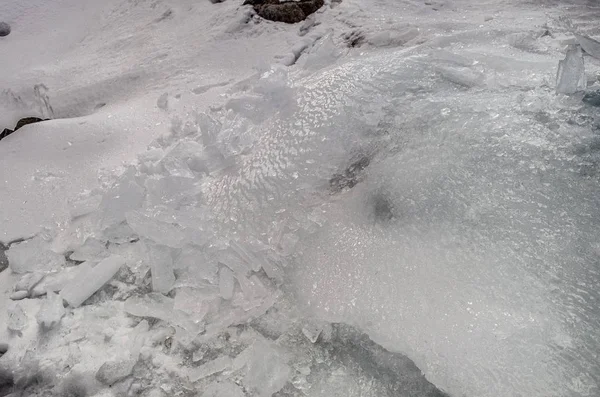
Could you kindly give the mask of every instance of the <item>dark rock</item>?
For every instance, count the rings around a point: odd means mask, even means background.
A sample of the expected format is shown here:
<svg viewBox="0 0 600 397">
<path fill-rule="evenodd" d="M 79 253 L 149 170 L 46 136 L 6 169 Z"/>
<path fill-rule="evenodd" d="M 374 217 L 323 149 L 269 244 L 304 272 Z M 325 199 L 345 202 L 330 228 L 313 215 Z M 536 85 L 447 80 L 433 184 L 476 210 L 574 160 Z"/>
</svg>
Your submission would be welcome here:
<svg viewBox="0 0 600 397">
<path fill-rule="evenodd" d="M 351 188 L 355 186 L 360 180 L 361 175 L 363 170 L 369 166 L 370 162 L 370 158 L 366 156 L 362 156 L 352 163 L 345 169 L 343 173 L 339 174 L 335 174 L 329 181 L 332 193 L 337 193 L 347 188 Z"/>
<path fill-rule="evenodd" d="M 8 266 L 9 265 L 8 260 L 5 254 L 5 251 L 9 248 L 5 246 L 0 242 L 0 272 L 4 271 Z"/>
<path fill-rule="evenodd" d="M 42 119 L 35 117 L 28 117 L 26 118 L 20 119 L 13 130 L 6 128 L 0 134 L 0 140 L 6 137 L 21 128 L 26 125 L 49 120 L 47 119 Z"/>
<path fill-rule="evenodd" d="M 277 22 L 291 23 L 295 23 L 303 21 L 311 14 L 315 12 L 324 5 L 324 0 L 308 0 L 281 2 L 278 0 L 246 0 L 242 5 L 252 5 L 259 16 L 265 19 Z"/>
<path fill-rule="evenodd" d="M 308 0 L 304 1 L 300 1 L 297 3 L 304 13 L 306 17 L 312 14 L 322 7 L 324 5 L 324 1 L 322 0 Z"/>
<path fill-rule="evenodd" d="M 0 22 L 0 37 L 3 37 L 9 35 L 11 32 L 11 28 L 9 24 L 4 22 Z"/>
<path fill-rule="evenodd" d="M 297 4 L 290 2 L 286 3 L 278 4 L 268 4 L 260 6 L 257 11 L 258 15 L 265 19 L 276 22 L 295 23 L 303 21 L 306 17 L 301 8 Z"/>
<path fill-rule="evenodd" d="M 13 392 L 14 384 L 14 379 L 13 374 L 9 371 L 5 369 L 0 367 L 0 396 L 5 396 Z"/>
<path fill-rule="evenodd" d="M 600 107 L 600 91 L 593 91 L 595 92 L 590 92 L 586 93 L 582 100 L 589 105 L 597 107 Z"/>
</svg>

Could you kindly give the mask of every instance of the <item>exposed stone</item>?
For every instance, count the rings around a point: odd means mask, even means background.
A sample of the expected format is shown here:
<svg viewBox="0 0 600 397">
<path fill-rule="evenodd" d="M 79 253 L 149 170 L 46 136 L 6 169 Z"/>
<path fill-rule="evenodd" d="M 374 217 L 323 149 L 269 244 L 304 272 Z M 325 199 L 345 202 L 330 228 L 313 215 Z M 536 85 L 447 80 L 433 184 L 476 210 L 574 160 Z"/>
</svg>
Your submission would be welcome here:
<svg viewBox="0 0 600 397">
<path fill-rule="evenodd" d="M 4 22 L 0 22 L 0 37 L 3 37 L 9 35 L 11 31 L 11 28 L 9 24 Z"/>
<path fill-rule="evenodd" d="M 21 128 L 26 125 L 35 123 L 43 121 L 45 121 L 48 119 L 42 119 L 35 117 L 28 117 L 26 118 L 20 119 L 13 130 L 6 128 L 0 134 L 0 140 L 6 137 Z"/>
<path fill-rule="evenodd" d="M 324 0 L 306 0 L 281 2 L 278 0 L 247 0 L 242 4 L 247 5 L 252 5 L 259 16 L 265 19 L 277 22 L 292 23 L 301 22 L 324 5 Z"/>
</svg>

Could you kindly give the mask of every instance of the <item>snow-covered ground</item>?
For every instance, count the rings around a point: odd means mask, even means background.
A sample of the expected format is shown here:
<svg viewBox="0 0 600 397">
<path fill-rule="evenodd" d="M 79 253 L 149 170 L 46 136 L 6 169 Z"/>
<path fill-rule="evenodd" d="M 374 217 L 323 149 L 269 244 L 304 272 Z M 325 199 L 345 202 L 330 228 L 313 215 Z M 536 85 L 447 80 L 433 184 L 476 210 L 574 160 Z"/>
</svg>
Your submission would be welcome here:
<svg viewBox="0 0 600 397">
<path fill-rule="evenodd" d="M 215 3 L 193 0 L 6 0 L 0 4 L 0 20 L 11 24 L 11 34 L 0 38 L 0 127 L 12 128 L 20 118 L 34 116 L 53 120 L 26 126 L 0 142 L 0 235 L 10 267 L 0 273 L 0 355 L 0 395 L 14 391 L 17 395 L 280 396 L 597 396 L 600 392 L 599 231 L 598 108 L 582 102 L 582 92 L 568 97 L 554 92 L 557 66 L 577 33 L 600 38 L 600 6 L 592 1 L 461 0 L 331 1 L 303 23 L 288 25 L 262 20 L 238 0 Z M 584 56 L 588 93 L 600 88 L 600 61 Z M 17 384 L 12 389 L 1 384 L 7 378 Z"/>
</svg>

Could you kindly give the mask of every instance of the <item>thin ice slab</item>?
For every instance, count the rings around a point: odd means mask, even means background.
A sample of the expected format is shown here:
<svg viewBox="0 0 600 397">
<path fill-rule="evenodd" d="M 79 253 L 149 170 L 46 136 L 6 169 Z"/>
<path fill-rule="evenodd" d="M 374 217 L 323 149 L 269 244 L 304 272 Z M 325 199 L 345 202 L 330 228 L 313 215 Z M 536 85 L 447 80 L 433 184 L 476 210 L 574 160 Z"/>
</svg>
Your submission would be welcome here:
<svg viewBox="0 0 600 397">
<path fill-rule="evenodd" d="M 125 264 L 125 260 L 121 257 L 116 255 L 112 255 L 102 261 L 92 268 L 83 268 L 71 282 L 62 290 L 60 294 L 65 301 L 72 307 L 78 307 L 109 281 L 119 270 Z"/>
</svg>

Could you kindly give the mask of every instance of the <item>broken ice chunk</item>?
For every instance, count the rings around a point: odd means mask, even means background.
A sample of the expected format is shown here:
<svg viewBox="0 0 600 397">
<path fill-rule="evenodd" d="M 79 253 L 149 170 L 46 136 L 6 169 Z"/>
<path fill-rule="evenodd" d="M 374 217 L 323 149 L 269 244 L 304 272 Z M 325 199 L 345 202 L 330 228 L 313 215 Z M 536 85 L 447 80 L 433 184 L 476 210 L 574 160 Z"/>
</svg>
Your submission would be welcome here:
<svg viewBox="0 0 600 397">
<path fill-rule="evenodd" d="M 96 379 L 103 384 L 110 386 L 126 378 L 132 374 L 134 367 L 137 361 L 132 359 L 124 359 L 122 360 L 108 361 L 103 364 L 99 369 L 96 374 Z"/>
<path fill-rule="evenodd" d="M 251 270 L 249 266 L 237 255 L 228 249 L 218 252 L 216 256 L 219 262 L 224 265 L 231 269 L 235 273 L 244 275 L 249 274 Z"/>
<path fill-rule="evenodd" d="M 469 88 L 480 86 L 484 84 L 485 76 L 478 72 L 474 71 L 469 68 L 455 68 L 438 66 L 437 70 L 445 79 L 455 84 L 463 86 Z"/>
<path fill-rule="evenodd" d="M 194 382 L 205 378 L 216 373 L 226 370 L 231 368 L 233 362 L 231 358 L 227 356 L 221 356 L 216 359 L 196 368 L 189 369 L 188 376 L 189 381 Z"/>
<path fill-rule="evenodd" d="M 223 381 L 225 382 L 214 383 L 208 386 L 204 391 L 201 397 L 244 397 L 245 395 L 243 391 L 237 385 L 230 381 Z"/>
<path fill-rule="evenodd" d="M 59 292 L 75 278 L 79 272 L 92 270 L 89 264 L 80 264 L 79 266 L 67 267 L 57 272 L 54 272 L 47 275 L 36 285 L 29 289 L 32 297 L 36 297 L 44 295 L 48 291 Z"/>
<path fill-rule="evenodd" d="M 98 209 L 102 200 L 102 196 L 98 195 L 92 195 L 85 197 L 80 197 L 69 201 L 70 207 L 70 214 L 72 219 L 88 214 Z"/>
<path fill-rule="evenodd" d="M 234 290 L 234 274 L 230 269 L 226 267 L 222 267 L 219 272 L 219 291 L 222 298 L 226 300 L 231 300 L 233 296 Z"/>
<path fill-rule="evenodd" d="M 135 180 L 135 171 L 129 169 L 104 195 L 100 204 L 100 209 L 102 213 L 102 226 L 105 228 L 119 223 L 125 220 L 125 214 L 129 211 L 139 208 L 143 201 L 145 196 L 145 191 Z"/>
<path fill-rule="evenodd" d="M 22 307 L 18 304 L 8 306 L 8 319 L 6 325 L 8 329 L 12 331 L 19 332 L 26 328 L 28 321 L 27 316 Z"/>
<path fill-rule="evenodd" d="M 208 312 L 209 304 L 205 302 L 215 298 L 217 291 L 213 286 L 212 288 L 179 288 L 175 297 L 175 304 L 174 306 L 176 310 L 180 310 L 192 316 L 195 321 L 201 320 Z"/>
<path fill-rule="evenodd" d="M 46 297 L 43 301 L 39 310 L 36 316 L 36 319 L 39 325 L 48 330 L 57 325 L 65 314 L 65 310 L 63 304 L 63 299 L 58 294 L 48 291 Z"/>
<path fill-rule="evenodd" d="M 282 236 L 279 244 L 281 249 L 281 254 L 284 256 L 288 256 L 292 254 L 295 250 L 296 243 L 300 240 L 298 236 L 292 233 L 287 233 Z"/>
<path fill-rule="evenodd" d="M 172 289 L 175 282 L 175 276 L 173 270 L 173 261 L 171 248 L 155 244 L 150 241 L 146 241 L 147 255 L 151 270 L 152 282 L 152 287 L 153 291 L 165 294 L 167 293 Z"/>
<path fill-rule="evenodd" d="M 175 300 L 158 293 L 151 293 L 142 297 L 131 297 L 125 302 L 124 309 L 129 314 L 140 317 L 147 317 L 156 318 L 174 325 L 192 334 L 199 332 L 199 326 L 190 319 L 188 315 L 179 310 L 174 309 Z"/>
<path fill-rule="evenodd" d="M 267 296 L 268 292 L 264 285 L 256 275 L 254 275 L 248 278 L 243 276 L 236 276 L 236 277 L 244 295 L 246 299 L 251 300 L 262 298 Z"/>
<path fill-rule="evenodd" d="M 44 279 L 44 274 L 35 272 L 37 273 L 30 273 L 23 275 L 15 285 L 14 287 L 15 291 L 30 291 Z"/>
<path fill-rule="evenodd" d="M 24 299 L 29 296 L 29 292 L 24 290 L 20 290 L 10 294 L 9 298 L 12 300 L 20 300 Z"/>
<path fill-rule="evenodd" d="M 60 294 L 65 301 L 72 307 L 77 307 L 90 297 L 112 278 L 125 263 L 124 259 L 116 255 L 112 255 L 99 263 L 88 271 L 80 271 L 75 278 L 62 290 Z"/>
<path fill-rule="evenodd" d="M 556 86 L 557 93 L 565 94 L 569 95 L 586 89 L 587 83 L 584 67 L 584 61 L 582 51 L 580 46 L 570 46 L 568 51 L 564 60 L 559 61 Z"/>
<path fill-rule="evenodd" d="M 106 243 L 91 237 L 86 239 L 82 245 L 75 249 L 73 253 L 68 257 L 74 261 L 79 261 L 83 262 L 92 260 L 97 261 L 101 260 L 107 257 L 109 253 L 106 247 Z"/>
<path fill-rule="evenodd" d="M 237 242 L 231 239 L 230 243 L 230 247 L 249 265 L 252 270 L 256 272 L 260 270 L 262 266 L 261 262 L 257 256 L 248 248 L 242 243 Z"/>
<path fill-rule="evenodd" d="M 210 260 L 204 252 L 198 247 L 186 245 L 179 254 L 174 265 L 176 269 L 182 269 L 181 273 L 188 273 L 189 276 L 197 279 L 197 282 L 201 282 L 202 280 L 206 280 L 212 283 L 216 283 L 218 265 L 214 260 Z"/>
<path fill-rule="evenodd" d="M 36 271 L 41 272 L 45 272 L 58 269 L 65 265 L 65 257 L 50 250 L 49 245 L 42 237 L 38 236 L 33 238 L 19 243 L 12 244 L 9 249 L 5 253 L 8 259 L 9 265 L 11 269 L 14 273 L 23 273 Z"/>
<path fill-rule="evenodd" d="M 574 34 L 577 41 L 586 53 L 595 58 L 600 60 L 600 42 L 597 41 L 589 37 L 582 35 L 578 34 Z"/>
<path fill-rule="evenodd" d="M 139 211 L 131 211 L 126 214 L 127 224 L 140 236 L 164 245 L 174 248 L 182 248 L 185 244 L 185 235 L 181 229 L 177 226 L 157 219 L 157 214 L 153 214 L 148 212 L 144 213 Z"/>
<path fill-rule="evenodd" d="M 254 391 L 256 396 L 263 397 L 269 397 L 283 388 L 290 376 L 291 372 L 290 368 L 280 353 L 273 347 L 265 341 L 257 340 L 252 344 L 252 355 L 248 363 L 248 370 L 244 379 L 245 385 Z"/>
<path fill-rule="evenodd" d="M 147 179 L 145 185 L 148 192 L 148 203 L 151 205 L 170 205 L 176 207 L 184 200 L 198 194 L 195 190 L 196 186 L 196 179 L 176 176 L 155 176 Z"/>
<path fill-rule="evenodd" d="M 190 164 L 193 164 L 201 159 L 203 150 L 202 145 L 194 141 L 187 140 L 183 140 L 178 143 L 170 150 L 166 154 L 157 165 L 161 168 L 169 175 L 190 178 L 194 178 L 195 175 L 190 168 Z"/>
<path fill-rule="evenodd" d="M 304 325 L 302 329 L 303 334 L 310 342 L 314 344 L 318 339 L 323 329 L 322 325 L 317 323 L 318 322 L 308 322 L 310 323 Z"/>
</svg>

